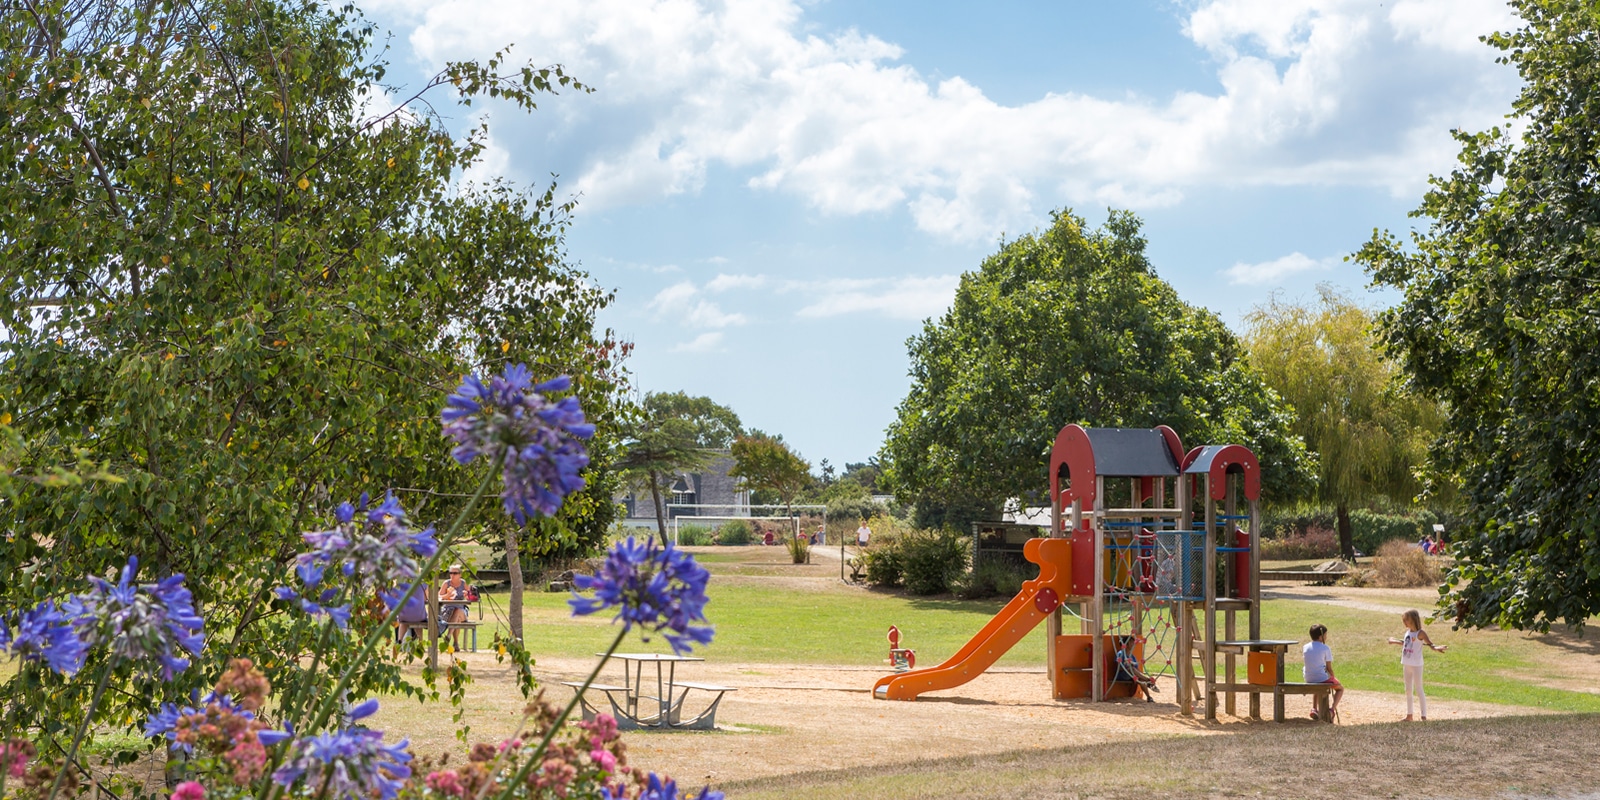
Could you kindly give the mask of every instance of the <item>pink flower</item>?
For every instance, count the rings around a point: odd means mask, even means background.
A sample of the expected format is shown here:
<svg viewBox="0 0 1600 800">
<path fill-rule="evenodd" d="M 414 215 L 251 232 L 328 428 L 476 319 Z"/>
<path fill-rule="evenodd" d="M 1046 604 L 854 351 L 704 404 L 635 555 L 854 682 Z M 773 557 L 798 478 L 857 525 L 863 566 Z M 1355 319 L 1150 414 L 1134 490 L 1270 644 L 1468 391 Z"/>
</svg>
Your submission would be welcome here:
<svg viewBox="0 0 1600 800">
<path fill-rule="evenodd" d="M 588 720 L 578 723 L 579 727 L 587 731 L 594 737 L 599 739 L 602 743 L 611 741 L 617 737 L 618 731 L 616 720 L 610 714 L 600 713 L 592 720 Z"/>
<path fill-rule="evenodd" d="M 465 787 L 460 783 L 458 774 L 454 771 L 446 771 L 442 770 L 429 773 L 425 780 L 428 787 L 443 794 L 459 797 L 464 796 L 466 792 Z"/>
<path fill-rule="evenodd" d="M 615 771 L 616 761 L 615 756 L 610 752 L 601 748 L 597 748 L 591 751 L 590 756 L 591 760 L 602 770 L 607 773 L 611 773 Z"/>
<path fill-rule="evenodd" d="M 171 800 L 204 800 L 205 794 L 205 789 L 200 783 L 193 781 L 186 781 L 178 785 L 171 796 Z"/>
</svg>

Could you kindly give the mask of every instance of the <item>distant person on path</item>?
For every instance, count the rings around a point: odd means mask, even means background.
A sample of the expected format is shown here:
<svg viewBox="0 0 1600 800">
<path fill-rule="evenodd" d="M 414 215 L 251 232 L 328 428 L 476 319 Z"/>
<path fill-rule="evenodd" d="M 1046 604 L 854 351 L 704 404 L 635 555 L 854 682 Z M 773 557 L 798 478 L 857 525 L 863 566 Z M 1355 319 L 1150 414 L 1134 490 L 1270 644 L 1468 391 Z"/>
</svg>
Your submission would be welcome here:
<svg viewBox="0 0 1600 800">
<path fill-rule="evenodd" d="M 1313 624 L 1308 631 L 1311 639 L 1303 648 L 1304 677 L 1305 683 L 1322 683 L 1331 684 L 1334 688 L 1329 710 L 1332 721 L 1337 720 L 1337 709 L 1343 694 L 1343 688 L 1335 676 L 1331 648 L 1324 642 L 1327 632 L 1326 626 L 1319 624 Z M 1318 714 L 1313 710 L 1310 717 L 1317 720 Z"/>
<path fill-rule="evenodd" d="M 866 548 L 869 543 L 871 531 L 864 519 L 856 533 L 858 548 Z"/>
<path fill-rule="evenodd" d="M 1420 719 L 1427 720 L 1426 698 L 1423 688 L 1423 645 L 1437 652 L 1444 652 L 1448 646 L 1436 646 L 1423 628 L 1419 611 L 1413 609 L 1403 612 L 1402 621 L 1406 628 L 1403 638 L 1390 637 L 1387 642 L 1401 646 L 1401 659 L 1407 707 L 1406 721 L 1413 721 L 1413 691 L 1420 708 Z"/>
</svg>

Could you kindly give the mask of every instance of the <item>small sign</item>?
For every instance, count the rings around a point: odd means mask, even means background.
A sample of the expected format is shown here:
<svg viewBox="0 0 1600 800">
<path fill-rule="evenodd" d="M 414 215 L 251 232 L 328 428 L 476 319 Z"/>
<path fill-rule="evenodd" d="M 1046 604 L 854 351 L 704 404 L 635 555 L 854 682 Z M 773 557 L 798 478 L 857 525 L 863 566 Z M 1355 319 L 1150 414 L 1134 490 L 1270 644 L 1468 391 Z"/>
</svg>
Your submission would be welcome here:
<svg viewBox="0 0 1600 800">
<path fill-rule="evenodd" d="M 1432 527 L 1434 532 L 1438 534 L 1443 534 L 1445 531 L 1445 526 L 1442 524 L 1434 524 Z"/>
</svg>

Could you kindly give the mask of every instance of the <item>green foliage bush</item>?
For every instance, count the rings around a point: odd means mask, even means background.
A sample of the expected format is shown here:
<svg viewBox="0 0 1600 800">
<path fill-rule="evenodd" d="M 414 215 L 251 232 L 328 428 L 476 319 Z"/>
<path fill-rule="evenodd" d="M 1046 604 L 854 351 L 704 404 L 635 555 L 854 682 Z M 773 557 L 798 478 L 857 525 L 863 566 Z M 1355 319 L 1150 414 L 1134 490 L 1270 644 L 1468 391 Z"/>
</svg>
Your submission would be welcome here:
<svg viewBox="0 0 1600 800">
<path fill-rule="evenodd" d="M 1300 505 L 1267 511 L 1262 517 L 1266 540 L 1263 544 L 1263 558 L 1286 560 L 1337 556 L 1336 516 L 1333 506 Z M 1354 547 L 1362 554 L 1374 555 L 1386 541 L 1397 539 L 1415 542 L 1432 531 L 1432 526 L 1444 520 L 1434 511 L 1380 503 L 1376 509 L 1358 508 L 1350 512 Z M 1273 540 L 1299 543 L 1287 548 L 1296 552 L 1310 547 L 1317 550 L 1314 554 L 1298 555 L 1267 555 L 1267 548 L 1273 547 Z M 1324 556 L 1319 546 L 1320 538 L 1319 529 L 1332 530 L 1335 542 L 1334 551 Z"/>
<path fill-rule="evenodd" d="M 753 531 L 749 523 L 743 520 L 731 520 L 723 523 L 719 528 L 715 537 L 715 543 L 719 545 L 728 545 L 733 546 L 750 544 L 754 539 Z"/>
<path fill-rule="evenodd" d="M 1378 553 L 1385 543 L 1394 540 L 1403 540 L 1410 543 L 1415 543 L 1432 531 L 1432 525 L 1439 519 L 1432 511 L 1422 510 L 1408 515 L 1388 514 L 1362 509 L 1351 510 L 1351 520 L 1355 547 L 1362 553 L 1370 555 Z"/>
<path fill-rule="evenodd" d="M 887 515 L 887 508 L 863 494 L 858 496 L 846 496 L 833 498 L 827 502 L 826 517 L 829 523 L 849 523 L 880 516 Z"/>
<path fill-rule="evenodd" d="M 791 534 L 785 537 L 785 544 L 794 564 L 802 564 L 809 563 L 809 555 L 810 545 L 805 535 L 795 536 Z"/>
<path fill-rule="evenodd" d="M 904 583 L 909 592 L 919 595 L 932 595 L 950 592 L 967 572 L 971 537 L 949 529 L 936 531 L 916 531 L 898 541 L 903 561 Z"/>
<path fill-rule="evenodd" d="M 714 543 L 714 535 L 712 530 L 708 527 L 696 524 L 680 525 L 678 531 L 678 544 L 684 546 L 699 546 L 710 545 Z"/>
<path fill-rule="evenodd" d="M 1264 539 L 1261 544 L 1261 558 L 1265 560 L 1285 561 L 1319 559 L 1330 559 L 1339 557 L 1338 535 L 1331 527 L 1318 526 L 1298 531 L 1293 531 L 1282 537 L 1273 539 Z"/>
<path fill-rule="evenodd" d="M 1016 595 L 1020 590 L 1023 582 L 1037 576 L 1037 568 L 1004 558 L 986 557 L 975 562 L 972 570 L 957 581 L 952 590 L 963 599 L 978 599 L 997 596 L 1006 597 Z"/>
<path fill-rule="evenodd" d="M 884 588 L 893 588 L 902 585 L 904 561 L 898 542 L 891 542 L 866 550 L 860 557 L 865 565 L 864 571 L 867 583 Z"/>
</svg>

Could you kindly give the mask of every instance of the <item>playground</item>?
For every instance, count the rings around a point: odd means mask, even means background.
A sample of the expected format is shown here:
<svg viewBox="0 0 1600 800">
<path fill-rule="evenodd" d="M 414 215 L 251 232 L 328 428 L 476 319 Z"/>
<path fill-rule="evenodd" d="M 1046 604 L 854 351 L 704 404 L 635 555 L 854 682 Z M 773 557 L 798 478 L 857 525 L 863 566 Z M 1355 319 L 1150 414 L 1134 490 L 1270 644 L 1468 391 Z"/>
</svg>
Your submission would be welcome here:
<svg viewBox="0 0 1600 800">
<path fill-rule="evenodd" d="M 691 781 L 709 780 L 743 797 L 982 796 L 1024 790 L 1027 782 L 994 781 L 995 773 L 1033 770 L 1097 796 L 1117 796 L 1125 784 L 1160 793 L 1182 785 L 1213 787 L 1216 794 L 1284 791 L 1284 757 L 1315 758 L 1359 794 L 1383 794 L 1389 770 L 1373 759 L 1380 752 L 1420 753 L 1416 769 L 1449 771 L 1454 796 L 1488 796 L 1518 785 L 1524 792 L 1581 789 L 1567 769 L 1535 776 L 1514 765 L 1548 747 L 1562 749 L 1555 763 L 1578 764 L 1600 757 L 1600 745 L 1575 731 L 1592 729 L 1600 708 L 1600 640 L 1496 631 L 1453 632 L 1437 623 L 1429 629 L 1451 652 L 1429 662 L 1431 722 L 1408 726 L 1397 722 L 1404 708 L 1394 649 L 1383 644 L 1405 607 L 1426 607 L 1432 591 L 1313 587 L 1287 583 L 1264 585 L 1263 634 L 1302 639 L 1310 621 L 1326 623 L 1347 692 L 1339 727 L 1310 722 L 1308 698 L 1291 698 L 1288 723 L 1253 722 L 1221 714 L 1215 723 L 1178 714 L 1169 677 L 1155 691 L 1156 701 L 1053 701 L 1043 666 L 1043 625 L 986 673 L 955 689 L 933 692 L 912 703 L 873 700 L 870 686 L 888 672 L 885 630 L 894 623 L 926 664 L 956 651 L 1004 602 L 918 598 L 839 583 L 836 564 L 820 554 L 811 565 L 792 565 L 780 547 L 691 548 L 713 573 L 709 612 L 719 631 L 693 678 L 739 688 L 722 702 L 716 732 L 630 733 L 629 749 L 638 760 Z M 542 686 L 564 699 L 563 681 L 581 679 L 607 635 L 603 620 L 570 618 L 563 594 L 529 594 L 528 632 Z M 467 717 L 474 741 L 508 734 L 523 704 L 509 675 L 488 652 L 461 654 L 475 677 L 467 692 Z M 410 731 L 416 753 L 434 754 L 459 748 L 446 706 L 388 703 L 380 721 Z M 1163 759 L 1150 760 L 1140 743 L 1161 743 Z M 505 599 L 489 597 L 488 625 Z M 1320 796 L 1303 787 L 1287 794 Z"/>
</svg>

